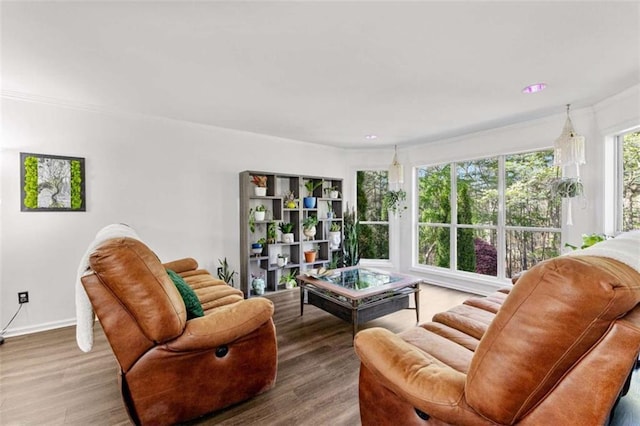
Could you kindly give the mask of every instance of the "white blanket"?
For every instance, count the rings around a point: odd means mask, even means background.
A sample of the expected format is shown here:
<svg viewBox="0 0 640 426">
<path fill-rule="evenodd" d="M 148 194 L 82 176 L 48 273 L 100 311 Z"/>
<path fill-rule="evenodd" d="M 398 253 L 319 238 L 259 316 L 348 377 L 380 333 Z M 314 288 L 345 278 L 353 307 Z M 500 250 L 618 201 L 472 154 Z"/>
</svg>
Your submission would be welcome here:
<svg viewBox="0 0 640 426">
<path fill-rule="evenodd" d="M 612 258 L 621 262 L 640 272 L 640 230 L 635 230 L 620 234 L 614 238 L 597 243 L 592 246 L 585 249 L 573 251 L 566 254 L 568 256 L 573 256 L 588 255 Z"/>
<path fill-rule="evenodd" d="M 84 352 L 88 352 L 92 349 L 93 343 L 93 328 L 95 317 L 90 301 L 81 282 L 81 278 L 89 269 L 89 258 L 99 245 L 108 240 L 114 238 L 128 237 L 140 240 L 140 239 L 134 230 L 126 224 L 112 224 L 101 229 L 87 249 L 81 260 L 78 268 L 75 289 L 76 315 L 76 340 L 79 348 Z"/>
</svg>

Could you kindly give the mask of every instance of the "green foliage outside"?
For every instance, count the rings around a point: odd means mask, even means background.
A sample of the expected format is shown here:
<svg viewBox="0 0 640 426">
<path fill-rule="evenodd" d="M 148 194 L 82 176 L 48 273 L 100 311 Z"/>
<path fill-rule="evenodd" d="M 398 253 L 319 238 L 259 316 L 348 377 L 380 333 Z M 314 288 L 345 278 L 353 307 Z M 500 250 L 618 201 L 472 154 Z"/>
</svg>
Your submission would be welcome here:
<svg viewBox="0 0 640 426">
<path fill-rule="evenodd" d="M 385 205 L 385 197 L 388 192 L 387 171 L 357 171 L 357 205 L 358 229 L 359 257 L 367 259 L 389 259 L 389 240 L 388 211 Z"/>
<path fill-rule="evenodd" d="M 625 231 L 636 229 L 640 229 L 640 131 L 636 131 L 625 135 L 623 139 L 623 180 L 622 184 L 623 210 L 623 217 L 622 230 Z"/>
<path fill-rule="evenodd" d="M 24 191 L 25 195 L 23 202 L 26 208 L 35 209 L 38 207 L 38 159 L 35 157 L 26 157 L 24 161 L 25 177 Z"/>
<path fill-rule="evenodd" d="M 76 160 L 72 160 L 70 166 L 70 171 L 71 177 L 70 181 L 71 197 L 71 208 L 76 210 L 82 208 L 82 181 L 81 166 L 80 161 Z"/>
<path fill-rule="evenodd" d="M 498 189 L 500 156 L 483 159 L 435 166 L 418 169 L 418 263 L 450 268 L 451 203 L 454 195 L 457 208 L 456 222 L 470 227 L 456 227 L 457 243 L 457 269 L 467 271 L 477 271 L 475 239 L 480 238 L 493 247 L 498 248 L 497 235 L 494 228 L 498 223 L 499 194 Z M 557 171 L 552 165 L 553 157 L 551 149 L 523 154 L 504 156 L 505 180 L 504 199 L 507 231 L 506 240 L 506 276 L 527 268 L 540 261 L 560 254 L 560 232 L 514 229 L 508 227 L 531 227 L 560 228 L 561 200 L 550 196 L 550 182 L 556 177 Z M 452 195 L 453 178 L 457 189 L 456 194 Z"/>
</svg>

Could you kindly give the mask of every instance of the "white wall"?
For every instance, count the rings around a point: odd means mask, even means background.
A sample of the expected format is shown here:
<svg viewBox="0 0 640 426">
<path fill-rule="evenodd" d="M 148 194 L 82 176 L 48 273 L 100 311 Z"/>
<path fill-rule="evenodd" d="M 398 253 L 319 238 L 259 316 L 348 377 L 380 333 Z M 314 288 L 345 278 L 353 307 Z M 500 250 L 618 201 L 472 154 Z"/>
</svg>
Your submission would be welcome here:
<svg viewBox="0 0 640 426">
<path fill-rule="evenodd" d="M 238 172 L 249 169 L 329 176 L 344 176 L 343 151 L 300 142 L 155 118 L 93 111 L 6 98 L 2 99 L 1 203 L 0 308 L 0 327 L 4 327 L 17 308 L 17 291 L 29 291 L 30 299 L 8 330 L 9 335 L 72 324 L 75 320 L 74 285 L 78 264 L 86 248 L 100 228 L 110 223 L 123 222 L 132 226 L 163 261 L 188 256 L 193 257 L 205 268 L 215 271 L 218 259 L 226 256 L 235 270 L 239 270 L 239 193 Z M 20 212 L 19 156 L 21 152 L 85 157 L 87 212 Z"/>
<path fill-rule="evenodd" d="M 640 86 L 635 86 L 619 94 L 590 107 L 570 111 L 575 130 L 586 137 L 586 164 L 581 167 L 581 175 L 585 188 L 585 204 L 579 207 L 573 205 L 573 226 L 567 226 L 563 220 L 563 241 L 575 244 L 580 243 L 582 234 L 605 232 L 610 227 L 605 222 L 606 212 L 611 210 L 614 201 L 605 198 L 605 187 L 608 179 L 605 172 L 606 151 L 612 142 L 610 136 L 640 124 Z M 412 207 L 412 169 L 419 166 L 440 164 L 453 161 L 480 158 L 498 154 L 523 152 L 553 147 L 554 140 L 560 135 L 566 116 L 563 107 L 558 107 L 563 111 L 553 116 L 434 143 L 422 144 L 398 148 L 398 160 L 404 165 L 405 177 L 404 188 L 407 192 L 407 205 Z M 411 210 L 408 210 L 397 223 L 397 247 L 391 249 L 391 253 L 399 253 L 398 259 L 394 259 L 394 268 L 424 276 L 429 282 L 478 293 L 485 294 L 505 285 L 493 279 L 475 276 L 465 279 L 464 274 L 448 273 L 434 273 L 426 274 L 411 269 L 412 251 L 411 237 L 414 226 Z M 351 152 L 348 185 L 355 185 L 355 170 L 366 166 L 387 168 L 392 159 L 393 149 Z"/>
</svg>

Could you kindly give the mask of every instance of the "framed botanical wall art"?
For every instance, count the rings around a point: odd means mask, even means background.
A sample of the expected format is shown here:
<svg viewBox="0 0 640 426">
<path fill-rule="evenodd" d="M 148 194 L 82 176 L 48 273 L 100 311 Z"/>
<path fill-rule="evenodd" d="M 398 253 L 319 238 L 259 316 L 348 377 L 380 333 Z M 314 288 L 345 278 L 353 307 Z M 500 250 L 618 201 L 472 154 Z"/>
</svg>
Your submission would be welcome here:
<svg viewBox="0 0 640 426">
<path fill-rule="evenodd" d="M 86 211 L 85 188 L 85 169 L 84 158 L 28 153 L 20 153 L 21 185 L 21 211 Z"/>
</svg>

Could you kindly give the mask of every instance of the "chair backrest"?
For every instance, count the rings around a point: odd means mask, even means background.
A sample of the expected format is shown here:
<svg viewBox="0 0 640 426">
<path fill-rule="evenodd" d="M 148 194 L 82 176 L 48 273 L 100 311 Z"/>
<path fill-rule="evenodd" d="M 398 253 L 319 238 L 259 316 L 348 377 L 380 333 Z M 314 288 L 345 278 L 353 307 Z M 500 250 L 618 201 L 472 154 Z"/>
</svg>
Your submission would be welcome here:
<svg viewBox="0 0 640 426">
<path fill-rule="evenodd" d="M 592 256 L 561 257 L 538 263 L 519 279 L 478 346 L 470 365 L 465 390 L 467 403 L 484 416 L 500 424 L 515 424 L 545 399 L 585 356 L 603 341 L 614 325 L 640 302 L 640 274 L 626 265 L 612 259 Z M 640 332 L 623 342 L 624 351 L 635 357 L 640 346 Z M 594 368 L 593 375 L 595 384 L 599 374 L 609 374 Z M 580 392 L 576 391 L 575 398 L 580 398 Z M 612 358 L 620 355 L 611 353 Z"/>
<path fill-rule="evenodd" d="M 90 257 L 90 265 L 92 273 L 81 278 L 83 285 L 121 367 L 125 371 L 147 350 L 155 345 L 172 339 L 182 334 L 186 323 L 186 308 L 180 295 L 157 256 L 142 242 L 129 238 L 115 238 L 107 241 L 98 247 Z"/>
</svg>

